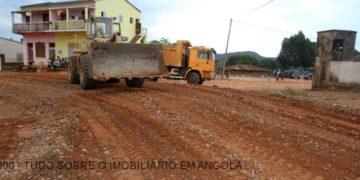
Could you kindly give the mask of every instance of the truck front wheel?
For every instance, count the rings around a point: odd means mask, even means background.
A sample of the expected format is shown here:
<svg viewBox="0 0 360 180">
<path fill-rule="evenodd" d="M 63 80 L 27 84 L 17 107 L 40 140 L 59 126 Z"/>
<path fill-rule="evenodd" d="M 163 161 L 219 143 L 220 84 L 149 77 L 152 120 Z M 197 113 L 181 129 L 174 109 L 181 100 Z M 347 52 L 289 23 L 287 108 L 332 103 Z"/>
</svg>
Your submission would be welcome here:
<svg viewBox="0 0 360 180">
<path fill-rule="evenodd" d="M 82 55 L 80 58 L 80 65 L 81 63 L 80 72 L 80 80 L 81 88 L 85 90 L 89 90 L 97 88 L 96 87 L 96 81 L 91 77 L 89 73 L 90 67 L 90 59 L 89 55 Z"/>
<path fill-rule="evenodd" d="M 78 71 L 77 62 L 77 57 L 75 56 L 71 56 L 69 61 L 68 70 L 68 78 L 70 83 L 73 84 L 79 84 L 80 82 Z"/>
<path fill-rule="evenodd" d="M 144 81 L 144 79 L 140 78 L 132 78 L 131 80 L 129 79 L 125 79 L 125 80 L 127 87 L 132 87 L 139 88 L 143 87 Z"/>
<path fill-rule="evenodd" d="M 202 84 L 202 80 L 197 72 L 190 72 L 187 76 L 187 83 L 189 84 L 196 85 L 200 85 Z"/>
</svg>

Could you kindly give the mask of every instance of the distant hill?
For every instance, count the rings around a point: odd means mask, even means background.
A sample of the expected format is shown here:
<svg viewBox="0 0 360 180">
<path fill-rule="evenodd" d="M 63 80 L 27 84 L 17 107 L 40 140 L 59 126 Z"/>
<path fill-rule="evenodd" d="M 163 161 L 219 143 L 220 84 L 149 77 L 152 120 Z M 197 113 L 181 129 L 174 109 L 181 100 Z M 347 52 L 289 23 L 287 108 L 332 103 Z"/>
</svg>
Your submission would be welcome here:
<svg viewBox="0 0 360 180">
<path fill-rule="evenodd" d="M 232 52 L 228 53 L 228 58 L 229 58 L 233 56 L 245 56 L 247 55 L 253 57 L 259 61 L 261 65 L 259 66 L 270 69 L 274 69 L 273 64 L 275 63 L 269 63 L 268 61 L 264 61 L 264 59 L 271 59 L 274 61 L 276 61 L 276 57 L 264 57 L 255 52 L 251 51 L 245 51 L 241 52 Z M 225 57 L 225 54 L 217 54 L 215 58 L 216 58 L 216 70 L 218 74 L 221 68 L 222 70 L 223 61 Z"/>
<path fill-rule="evenodd" d="M 232 52 L 228 53 L 228 58 L 230 58 L 232 56 L 247 56 L 245 55 L 251 56 L 259 60 L 263 60 L 265 57 L 262 56 L 255 52 L 251 51 L 243 51 L 241 52 Z M 217 54 L 216 57 L 216 61 L 220 61 L 224 60 L 225 56 L 225 54 Z"/>
</svg>

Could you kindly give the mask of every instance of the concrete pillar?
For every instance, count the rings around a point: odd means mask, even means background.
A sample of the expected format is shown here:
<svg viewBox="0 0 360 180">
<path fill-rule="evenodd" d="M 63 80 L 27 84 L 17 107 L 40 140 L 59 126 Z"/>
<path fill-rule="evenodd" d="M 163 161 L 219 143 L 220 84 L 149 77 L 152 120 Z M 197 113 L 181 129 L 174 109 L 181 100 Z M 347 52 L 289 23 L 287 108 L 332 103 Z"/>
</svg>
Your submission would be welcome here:
<svg viewBox="0 0 360 180">
<path fill-rule="evenodd" d="M 33 59 L 36 64 L 38 63 L 37 59 L 36 58 L 36 43 L 34 42 L 32 42 L 33 46 Z"/>
<path fill-rule="evenodd" d="M 24 37 L 23 48 L 23 61 L 24 65 L 27 65 L 28 63 L 28 56 L 29 58 L 28 50 L 28 46 L 26 40 L 25 42 L 25 38 Z"/>
<path fill-rule="evenodd" d="M 49 29 L 52 30 L 52 12 L 49 8 Z"/>
<path fill-rule="evenodd" d="M 86 21 L 88 18 L 88 7 L 85 7 L 85 17 L 84 17 Z"/>
<path fill-rule="evenodd" d="M 50 57 L 49 52 L 50 46 L 49 42 L 45 42 L 45 62 L 47 62 L 48 61 Z"/>
<path fill-rule="evenodd" d="M 66 16 L 67 26 L 67 30 L 69 30 L 69 17 L 70 17 L 69 13 L 69 9 L 67 7 L 66 12 Z"/>
<path fill-rule="evenodd" d="M 31 25 L 29 25 L 30 29 L 31 32 L 32 30 L 32 12 L 30 10 L 30 17 L 29 15 L 30 19 L 30 20 L 29 24 Z"/>
</svg>

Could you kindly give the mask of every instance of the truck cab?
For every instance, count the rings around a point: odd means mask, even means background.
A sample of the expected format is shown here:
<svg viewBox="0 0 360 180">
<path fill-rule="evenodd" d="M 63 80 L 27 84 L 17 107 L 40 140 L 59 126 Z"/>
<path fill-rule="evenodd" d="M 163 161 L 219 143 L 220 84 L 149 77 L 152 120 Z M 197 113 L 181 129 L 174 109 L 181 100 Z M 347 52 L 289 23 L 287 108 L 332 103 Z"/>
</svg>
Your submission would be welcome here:
<svg viewBox="0 0 360 180">
<path fill-rule="evenodd" d="M 189 60 L 188 58 L 189 64 L 188 68 L 189 67 L 191 67 L 192 71 L 198 71 L 200 74 L 203 80 L 209 80 L 214 78 L 215 60 L 215 51 L 212 49 L 204 47 L 193 47 L 190 49 Z"/>
</svg>

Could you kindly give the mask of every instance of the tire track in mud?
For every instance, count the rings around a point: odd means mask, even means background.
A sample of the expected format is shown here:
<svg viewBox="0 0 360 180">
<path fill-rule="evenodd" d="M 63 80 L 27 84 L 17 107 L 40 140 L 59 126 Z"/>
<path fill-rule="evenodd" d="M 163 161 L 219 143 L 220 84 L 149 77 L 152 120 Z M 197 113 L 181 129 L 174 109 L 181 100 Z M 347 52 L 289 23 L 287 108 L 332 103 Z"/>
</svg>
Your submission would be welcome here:
<svg viewBox="0 0 360 180">
<path fill-rule="evenodd" d="M 359 131 L 358 114 L 353 114 L 330 108 L 320 105 L 305 103 L 287 98 L 275 97 L 269 97 L 265 95 L 236 90 L 160 83 L 147 82 L 144 88 L 138 89 L 127 88 L 122 85 L 111 85 L 101 84 L 99 90 L 85 92 L 75 85 L 67 84 L 66 79 L 63 74 L 55 75 L 50 73 L 25 75 L 21 74 L 7 79 L 0 75 L 0 89 L 14 89 L 15 95 L 21 95 L 20 91 L 27 91 L 36 98 L 44 98 L 48 92 L 59 94 L 55 97 L 64 106 L 64 110 L 75 107 L 80 113 L 80 119 L 79 126 L 86 126 L 89 130 L 89 136 L 76 136 L 79 147 L 99 150 L 95 152 L 89 152 L 85 157 L 101 160 L 131 160 L 140 161 L 157 159 L 168 160 L 186 160 L 190 159 L 207 160 L 238 160 L 243 163 L 244 169 L 240 171 L 133 171 L 115 171 L 103 172 L 104 177 L 144 178 L 177 177 L 189 178 L 200 177 L 206 178 L 223 177 L 247 178 L 258 177 L 279 177 L 308 179 L 338 177 L 359 177 L 360 163 L 353 160 L 360 159 L 359 150 Z M 72 96 L 63 99 L 59 98 L 62 94 Z M 332 111 L 326 113 L 327 108 Z"/>
<path fill-rule="evenodd" d="M 224 100 L 224 99 L 220 97 L 216 98 L 211 96 L 207 96 L 206 98 L 211 98 L 214 102 L 216 101 L 220 102 L 227 107 L 231 107 L 238 106 L 244 108 L 248 108 L 248 110 L 255 110 L 259 109 L 263 111 L 257 111 L 265 113 L 271 112 L 271 114 L 277 115 L 282 117 L 284 116 L 288 118 L 288 120 L 293 120 L 298 123 L 302 123 L 310 128 L 316 128 L 313 132 L 322 131 L 321 133 L 333 133 L 333 132 L 338 133 L 344 136 L 344 135 L 352 137 L 356 140 L 360 138 L 354 131 L 358 131 L 359 129 L 358 125 L 346 122 L 342 120 L 336 119 L 335 120 L 340 122 L 340 124 L 323 123 L 320 125 L 313 121 L 318 120 L 325 122 L 329 120 L 334 120 L 334 118 L 327 116 L 322 115 L 320 116 L 309 111 L 303 111 L 299 108 L 300 113 L 295 114 L 296 110 L 292 108 L 292 109 L 288 108 L 286 104 L 273 104 L 273 102 L 266 100 L 265 102 L 261 100 L 256 99 L 256 97 L 251 97 L 252 100 L 247 100 L 251 98 L 248 98 L 242 94 L 240 99 L 237 101 L 233 101 L 229 102 L 229 99 Z M 331 126 L 339 127 L 343 127 L 343 131 L 339 131 Z M 334 132 L 323 131 L 326 129 L 321 126 L 327 127 L 327 130 Z M 341 122 L 348 124 L 348 126 L 343 126 Z M 199 89 L 206 91 L 209 89 Z M 255 107 L 250 109 L 250 106 Z M 326 134 L 321 136 L 326 137 Z M 353 141 L 348 143 L 355 143 Z M 320 127 L 313 127 L 316 126 L 320 126 Z M 182 93 L 181 91 L 177 93 Z M 310 120 L 314 118 L 315 120 Z"/>
<path fill-rule="evenodd" d="M 196 148 L 184 147 L 181 145 L 185 144 L 184 140 L 177 136 L 177 133 L 172 129 L 163 125 L 163 124 L 156 122 L 159 120 L 149 117 L 152 115 L 145 111 L 144 111 L 143 107 L 135 102 L 129 101 L 128 97 L 109 96 L 98 95 L 90 97 L 92 100 L 96 100 L 100 102 L 105 102 L 112 108 L 108 108 L 113 116 L 111 120 L 113 124 L 119 130 L 126 131 L 117 126 L 125 125 L 130 128 L 126 134 L 126 139 L 130 139 L 132 143 L 132 149 L 134 148 L 138 150 L 132 150 L 133 154 L 136 152 L 143 156 L 141 158 L 133 157 L 139 160 L 156 160 L 161 159 L 167 161 L 171 160 L 176 161 L 191 160 L 195 157 L 200 158 L 195 160 L 207 160 L 202 154 L 201 148 Z M 164 173 L 169 175 L 176 174 L 190 178 L 194 176 L 201 177 L 223 176 L 223 173 L 211 172 L 178 170 L 168 172 L 163 172 L 159 174 L 154 173 L 156 177 L 164 177 Z M 124 121 L 124 123 L 119 123 L 119 121 Z M 140 130 L 139 132 L 135 130 Z"/>
<path fill-rule="evenodd" d="M 319 136 L 319 133 L 315 133 L 315 137 L 313 134 L 314 138 L 316 137 L 316 139 L 318 134 Z M 297 129 L 292 127 L 292 128 L 287 127 L 286 129 L 283 130 L 286 130 L 287 128 L 289 129 Z M 263 115 L 265 114 L 263 113 L 265 112 L 258 112 Z M 288 133 L 283 133 L 286 134 L 291 134 L 290 130 Z M 248 105 L 242 105 L 242 107 L 246 107 Z M 356 153 L 359 151 L 357 150 L 356 149 L 354 153 Z M 344 169 L 344 167 L 340 167 L 338 168 Z M 291 138 L 289 141 L 291 145 Z M 266 114 L 265 115 L 266 117 L 270 117 L 272 116 L 266 116 Z M 278 124 L 280 123 L 281 125 L 281 122 L 277 122 Z M 201 94 L 199 93 L 193 93 L 196 94 Z M 198 105 L 196 106 L 202 106 L 200 105 L 202 104 Z M 270 118 L 273 119 L 277 119 L 275 118 Z M 322 167 L 319 167 L 320 170 Z M 265 127 L 267 126 L 262 125 Z M 321 164 L 321 161 L 317 161 L 320 162 Z M 234 117 L 235 119 L 237 118 L 235 117 Z M 279 116 L 281 116 L 280 114 Z M 271 133 L 273 134 L 275 133 Z M 273 136 L 275 135 L 271 135 Z M 322 137 L 324 137 L 323 135 Z M 323 141 L 322 139 L 321 141 Z M 310 153 L 309 155 L 311 155 Z M 353 155 L 354 157 L 354 154 Z M 355 155 L 356 157 L 356 154 Z M 355 165 L 356 167 L 356 164 Z"/>
<path fill-rule="evenodd" d="M 100 98 L 101 100 L 106 101 L 115 105 L 120 106 L 120 108 L 128 109 L 131 112 L 137 112 L 142 115 L 137 120 L 141 119 L 144 121 L 139 121 L 139 123 L 144 124 L 149 124 L 148 129 L 155 132 L 150 136 L 154 138 L 154 134 L 158 134 L 164 141 L 159 143 L 167 144 L 169 148 L 164 149 L 168 152 L 162 153 L 167 155 L 173 159 L 184 160 L 189 160 L 214 161 L 212 160 L 222 161 L 223 158 L 213 155 L 209 151 L 204 148 L 204 139 L 199 138 L 199 134 L 195 134 L 189 131 L 186 123 L 177 120 L 170 117 L 161 117 L 159 116 L 155 117 L 151 114 L 158 114 L 156 110 L 151 112 L 145 111 L 146 107 L 141 102 L 142 97 L 140 95 L 136 96 L 122 97 L 116 97 L 112 96 L 107 98 L 103 97 Z M 186 134 L 188 135 L 191 134 L 191 141 L 189 138 L 185 138 L 184 131 L 187 130 Z M 213 175 L 209 176 L 209 174 L 215 174 L 211 172 L 206 172 L 205 177 L 213 177 Z M 117 102 L 123 102 L 125 101 L 127 105 L 126 107 Z M 231 176 L 239 175 L 239 173 L 231 172 Z M 152 147 L 155 144 L 151 144 Z M 227 172 L 222 172 L 225 174 Z"/>
<path fill-rule="evenodd" d="M 243 155 L 247 157 L 251 157 L 250 160 L 254 161 L 254 159 L 259 160 L 258 156 L 266 156 L 266 151 L 260 151 L 258 145 L 255 144 L 241 137 L 242 135 L 239 130 L 231 127 L 225 127 L 219 126 L 218 122 L 213 122 L 216 118 L 221 119 L 227 119 L 230 117 L 223 117 L 219 116 L 215 118 L 207 117 L 203 115 L 192 114 L 184 119 L 189 119 L 189 121 L 202 129 L 206 129 L 208 135 L 209 133 L 211 137 L 215 137 L 217 143 L 221 143 L 222 145 L 221 147 L 217 147 L 217 149 L 226 149 L 225 151 L 230 151 L 227 158 L 231 158 L 236 157 Z M 282 166 L 278 168 L 278 164 L 283 164 L 284 160 L 279 156 L 274 157 L 272 154 L 273 158 L 270 163 L 269 161 L 265 162 L 263 158 L 260 164 L 266 164 L 268 168 L 270 166 L 272 171 L 277 170 L 277 175 L 284 177 L 289 176 L 282 172 Z M 161 97 L 165 99 L 159 100 L 158 104 L 166 104 L 166 100 L 170 100 L 172 98 L 170 94 L 168 96 L 164 93 L 157 93 L 155 90 L 154 93 L 158 95 L 152 95 L 153 93 L 146 94 L 151 97 Z M 168 105 L 162 108 L 167 108 L 167 111 L 171 111 L 172 109 L 181 108 L 178 106 Z M 194 103 L 195 107 L 205 106 L 200 104 Z M 186 101 L 186 97 L 179 97 L 182 99 Z M 247 117 L 234 117 L 237 118 L 243 119 Z M 252 165 L 257 165 L 256 160 L 255 163 L 253 161 Z M 220 153 L 224 153 L 224 150 L 223 151 Z M 178 110 L 183 110 L 182 108 Z"/>
</svg>

